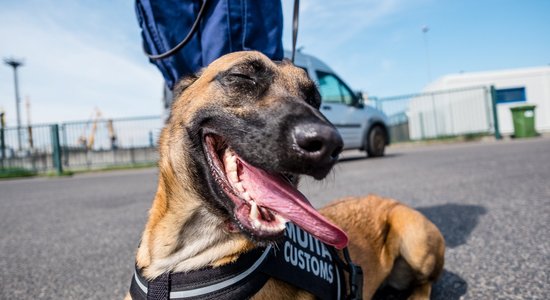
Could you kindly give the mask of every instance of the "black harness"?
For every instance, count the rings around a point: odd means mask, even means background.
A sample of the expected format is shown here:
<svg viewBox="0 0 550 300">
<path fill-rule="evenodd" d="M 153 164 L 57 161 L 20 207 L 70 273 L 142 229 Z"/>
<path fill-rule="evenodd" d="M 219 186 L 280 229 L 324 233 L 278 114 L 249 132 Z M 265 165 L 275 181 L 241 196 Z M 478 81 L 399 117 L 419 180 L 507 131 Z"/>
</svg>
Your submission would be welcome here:
<svg viewBox="0 0 550 300">
<path fill-rule="evenodd" d="M 362 299 L 362 272 L 360 267 L 352 263 L 347 248 L 343 251 L 345 262 L 340 258 L 334 248 L 324 244 L 300 228 L 289 223 L 285 232 L 285 240 L 277 247 L 270 246 L 254 250 L 240 256 L 235 262 L 216 268 L 209 267 L 194 271 L 174 273 L 165 273 L 150 281 L 141 276 L 141 272 L 137 267 L 130 288 L 132 299 L 162 300 L 166 299 L 218 299 L 222 300 L 247 299 L 257 293 L 270 278 L 276 278 L 311 293 L 321 300 L 338 299 Z M 344 272 L 348 273 L 349 280 L 347 284 Z"/>
</svg>

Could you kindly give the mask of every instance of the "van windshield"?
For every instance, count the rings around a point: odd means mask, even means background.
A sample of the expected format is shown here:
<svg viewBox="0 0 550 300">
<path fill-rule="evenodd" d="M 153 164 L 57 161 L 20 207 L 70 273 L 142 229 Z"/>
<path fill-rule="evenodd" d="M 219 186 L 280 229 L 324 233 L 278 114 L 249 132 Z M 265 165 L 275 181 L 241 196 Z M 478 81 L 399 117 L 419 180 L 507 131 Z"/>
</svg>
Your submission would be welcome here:
<svg viewBox="0 0 550 300">
<path fill-rule="evenodd" d="M 319 89 L 323 102 L 332 103 L 341 103 L 349 105 L 353 103 L 353 95 L 349 89 L 336 75 L 329 73 L 321 71 L 315 71 L 319 82 Z"/>
</svg>

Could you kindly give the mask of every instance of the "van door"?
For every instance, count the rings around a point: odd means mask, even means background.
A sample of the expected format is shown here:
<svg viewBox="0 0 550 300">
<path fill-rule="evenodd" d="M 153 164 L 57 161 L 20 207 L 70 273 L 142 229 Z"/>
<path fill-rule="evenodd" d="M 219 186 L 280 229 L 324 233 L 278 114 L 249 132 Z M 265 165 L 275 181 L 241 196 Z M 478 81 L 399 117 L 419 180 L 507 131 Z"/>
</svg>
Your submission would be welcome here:
<svg viewBox="0 0 550 300">
<path fill-rule="evenodd" d="M 336 75 L 326 72 L 316 70 L 316 74 L 319 85 L 319 89 L 322 99 L 320 111 L 326 116 L 329 121 L 335 125 L 344 140 L 344 148 L 348 149 L 361 147 L 362 137 L 366 120 L 363 107 L 356 105 L 358 100 L 352 92 Z"/>
</svg>

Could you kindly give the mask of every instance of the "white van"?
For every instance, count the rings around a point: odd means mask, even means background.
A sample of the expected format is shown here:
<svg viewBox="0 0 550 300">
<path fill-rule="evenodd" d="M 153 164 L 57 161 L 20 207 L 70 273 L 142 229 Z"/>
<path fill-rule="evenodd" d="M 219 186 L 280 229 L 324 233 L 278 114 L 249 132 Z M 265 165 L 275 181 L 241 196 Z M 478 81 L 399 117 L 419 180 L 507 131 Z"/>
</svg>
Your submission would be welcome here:
<svg viewBox="0 0 550 300">
<path fill-rule="evenodd" d="M 320 110 L 327 118 L 338 130 L 342 137 L 344 142 L 344 149 L 357 149 L 366 151 L 368 155 L 372 157 L 383 156 L 386 147 L 390 141 L 387 116 L 382 112 L 373 107 L 364 104 L 360 93 L 354 93 L 345 82 L 338 77 L 327 65 L 318 59 L 312 56 L 297 52 L 295 58 L 295 65 L 305 69 L 311 79 L 317 83 L 322 99 Z M 285 57 L 290 57 L 291 53 L 285 50 Z"/>
</svg>

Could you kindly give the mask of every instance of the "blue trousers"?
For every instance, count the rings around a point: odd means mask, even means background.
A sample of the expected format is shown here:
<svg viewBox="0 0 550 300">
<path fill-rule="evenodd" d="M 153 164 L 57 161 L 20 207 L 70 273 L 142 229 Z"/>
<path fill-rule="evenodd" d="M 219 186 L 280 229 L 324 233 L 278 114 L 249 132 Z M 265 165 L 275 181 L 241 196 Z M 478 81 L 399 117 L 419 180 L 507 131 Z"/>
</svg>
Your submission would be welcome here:
<svg viewBox="0 0 550 300">
<path fill-rule="evenodd" d="M 167 87 L 171 90 L 175 84 L 182 76 L 195 73 L 222 55 L 232 52 L 244 50 L 258 50 L 274 60 L 279 60 L 283 59 L 282 32 L 283 22 L 281 0 L 208 0 L 209 2 L 203 18 L 200 23 L 197 31 L 189 43 L 173 56 L 163 59 L 150 61 L 158 67 L 166 81 Z M 139 24 L 142 30 L 142 37 L 145 51 L 156 55 L 166 52 L 178 44 L 186 36 L 195 20 L 202 4 L 200 0 L 136 0 L 136 11 Z"/>
</svg>

